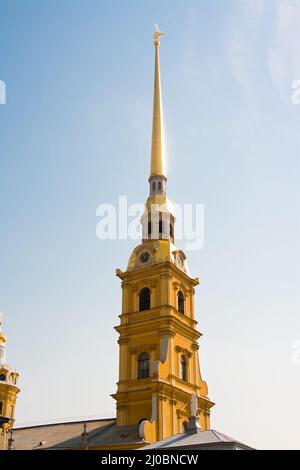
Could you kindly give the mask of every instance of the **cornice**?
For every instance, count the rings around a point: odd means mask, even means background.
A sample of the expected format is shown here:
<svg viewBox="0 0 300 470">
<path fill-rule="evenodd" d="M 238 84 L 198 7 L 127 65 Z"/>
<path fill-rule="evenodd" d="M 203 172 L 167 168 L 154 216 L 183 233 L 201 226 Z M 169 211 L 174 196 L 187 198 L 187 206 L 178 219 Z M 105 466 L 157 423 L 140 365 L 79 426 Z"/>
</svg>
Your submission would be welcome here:
<svg viewBox="0 0 300 470">
<path fill-rule="evenodd" d="M 199 279 L 191 277 L 180 269 L 170 261 L 162 261 L 145 267 L 141 267 L 137 269 L 128 271 L 121 271 L 120 269 L 116 269 L 116 275 L 124 282 L 130 282 L 134 280 L 142 279 L 144 277 L 159 275 L 172 275 L 180 278 L 189 283 L 194 287 L 199 284 Z"/>
<path fill-rule="evenodd" d="M 189 357 L 189 358 L 192 357 L 193 354 L 188 350 L 185 348 L 183 348 L 177 345 L 176 347 L 175 345 L 175 352 L 183 354 Z"/>
<path fill-rule="evenodd" d="M 134 334 L 152 331 L 153 332 L 157 332 L 161 331 L 162 333 L 166 332 L 166 334 L 173 337 L 179 334 L 182 336 L 187 338 L 194 343 L 203 335 L 199 331 L 193 328 L 188 325 L 184 324 L 172 316 L 161 316 L 163 317 L 149 318 L 144 318 L 140 321 L 136 321 L 132 323 L 126 323 L 118 325 L 114 327 L 117 332 L 121 335 L 125 335 L 129 337 Z"/>
</svg>

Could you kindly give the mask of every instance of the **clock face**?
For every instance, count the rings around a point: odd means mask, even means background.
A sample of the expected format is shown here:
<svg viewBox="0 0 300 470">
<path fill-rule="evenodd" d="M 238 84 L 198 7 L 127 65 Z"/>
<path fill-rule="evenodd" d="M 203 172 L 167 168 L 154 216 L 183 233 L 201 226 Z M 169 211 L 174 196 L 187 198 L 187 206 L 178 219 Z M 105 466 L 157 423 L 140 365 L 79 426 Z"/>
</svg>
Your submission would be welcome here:
<svg viewBox="0 0 300 470">
<path fill-rule="evenodd" d="M 5 381 L 6 380 L 6 376 L 4 374 L 0 374 L 0 381 Z"/>
<path fill-rule="evenodd" d="M 143 263 L 147 263 L 150 258 L 150 253 L 145 251 L 141 253 L 140 257 L 140 261 Z"/>
</svg>

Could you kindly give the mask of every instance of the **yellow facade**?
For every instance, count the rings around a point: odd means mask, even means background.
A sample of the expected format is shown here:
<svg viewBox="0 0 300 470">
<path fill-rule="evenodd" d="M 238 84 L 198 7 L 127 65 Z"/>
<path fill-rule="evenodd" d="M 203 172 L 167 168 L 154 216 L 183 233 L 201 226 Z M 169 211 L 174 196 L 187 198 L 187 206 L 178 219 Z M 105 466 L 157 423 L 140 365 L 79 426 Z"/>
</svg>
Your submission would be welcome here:
<svg viewBox="0 0 300 470">
<path fill-rule="evenodd" d="M 5 353 L 6 337 L 1 331 L 1 320 L 0 323 L 0 415 L 2 423 L 1 422 L 0 437 L 0 451 L 6 448 L 6 440 L 7 430 L 13 427 L 15 421 L 14 417 L 15 413 L 16 397 L 20 390 L 17 386 L 17 382 L 19 374 L 8 366 L 5 361 Z"/>
<path fill-rule="evenodd" d="M 119 334 L 120 355 L 118 391 L 114 396 L 117 402 L 117 426 L 139 423 L 144 427 L 146 441 L 154 442 L 181 432 L 190 415 L 190 403 L 192 395 L 196 394 L 198 401 L 200 424 L 202 429 L 210 429 L 210 408 L 214 405 L 207 397 L 208 392 L 206 384 L 201 377 L 198 353 L 199 347 L 197 341 L 201 335 L 196 328 L 194 305 L 194 288 L 199 283 L 177 267 L 173 260 L 166 256 L 164 261 L 150 263 L 148 267 L 140 267 L 118 274 L 122 281 L 122 310 L 120 325 L 115 328 Z M 150 371 L 149 378 L 138 378 L 138 356 L 146 351 L 150 358 Z M 158 241 L 149 241 L 136 248 L 135 252 L 152 251 L 156 245 L 166 245 L 166 253 L 171 244 L 167 239 Z M 139 312 L 139 294 L 144 287 L 150 288 L 150 308 Z M 184 292 L 185 314 L 178 311 L 178 291 Z M 180 379 L 180 363 L 182 356 L 186 361 L 186 380 Z"/>
</svg>

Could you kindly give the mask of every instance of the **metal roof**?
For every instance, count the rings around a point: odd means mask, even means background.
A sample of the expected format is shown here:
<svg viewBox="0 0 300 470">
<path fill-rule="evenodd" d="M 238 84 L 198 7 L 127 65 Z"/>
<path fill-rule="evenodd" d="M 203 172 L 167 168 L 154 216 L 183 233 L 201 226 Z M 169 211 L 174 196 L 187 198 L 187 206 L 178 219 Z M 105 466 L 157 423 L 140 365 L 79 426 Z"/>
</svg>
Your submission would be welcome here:
<svg viewBox="0 0 300 470">
<path fill-rule="evenodd" d="M 178 449 L 183 447 L 195 449 L 200 448 L 219 448 L 246 449 L 250 449 L 252 448 L 224 434 L 212 429 L 204 431 L 199 430 L 196 432 L 187 432 L 175 435 L 162 440 L 150 445 L 143 447 L 143 450 L 166 448 Z"/>
</svg>

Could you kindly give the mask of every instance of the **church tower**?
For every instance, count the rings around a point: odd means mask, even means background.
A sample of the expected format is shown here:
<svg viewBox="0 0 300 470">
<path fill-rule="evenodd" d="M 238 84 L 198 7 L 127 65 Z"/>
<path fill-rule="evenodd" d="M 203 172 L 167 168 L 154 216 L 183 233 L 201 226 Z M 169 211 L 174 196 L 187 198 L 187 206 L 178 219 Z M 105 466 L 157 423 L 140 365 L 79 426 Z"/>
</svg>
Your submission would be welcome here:
<svg viewBox="0 0 300 470">
<path fill-rule="evenodd" d="M 6 337 L 1 330 L 2 321 L 0 317 L 0 434 L 0 450 L 4 450 L 6 447 L 6 433 L 8 429 L 12 428 L 15 421 L 14 416 L 15 411 L 16 397 L 20 390 L 16 385 L 19 375 L 16 371 L 9 367 L 9 366 L 6 362 Z"/>
<path fill-rule="evenodd" d="M 140 423 L 140 434 L 146 441 L 155 442 L 183 431 L 191 414 L 191 399 L 196 397 L 197 413 L 201 429 L 206 430 L 210 429 L 210 409 L 214 404 L 208 397 L 208 388 L 201 376 L 198 352 L 198 340 L 202 335 L 196 328 L 194 305 L 195 287 L 199 284 L 199 280 L 190 276 L 185 254 L 175 246 L 175 216 L 166 194 L 166 184 L 164 136 L 160 76 L 159 49 L 161 32 L 157 29 L 154 35 L 155 59 L 153 116 L 151 160 L 149 182 L 150 190 L 141 221 L 142 227 L 142 243 L 133 250 L 126 271 L 117 270 L 116 274 L 122 280 L 122 312 L 120 316 L 120 324 L 115 328 L 119 334 L 119 380 L 117 384 L 117 393 L 113 395 L 117 408 L 117 427 Z"/>
</svg>

